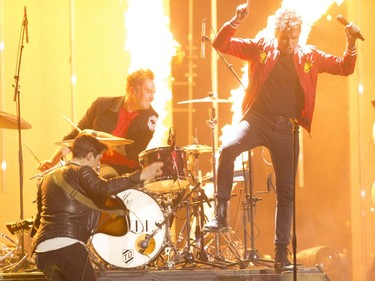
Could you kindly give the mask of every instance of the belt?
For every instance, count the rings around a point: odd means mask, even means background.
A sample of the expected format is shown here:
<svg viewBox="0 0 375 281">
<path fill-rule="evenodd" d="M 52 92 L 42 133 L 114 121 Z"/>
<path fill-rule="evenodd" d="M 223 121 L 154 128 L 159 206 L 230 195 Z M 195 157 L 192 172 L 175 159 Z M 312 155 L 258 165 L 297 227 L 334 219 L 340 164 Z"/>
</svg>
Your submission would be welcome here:
<svg viewBox="0 0 375 281">
<path fill-rule="evenodd" d="M 253 112 L 250 113 L 257 115 L 266 119 L 271 120 L 274 122 L 281 123 L 290 123 L 296 118 L 294 117 L 288 117 L 280 115 L 270 115 L 259 113 L 253 111 Z"/>
<path fill-rule="evenodd" d="M 271 116 L 273 117 L 269 118 L 278 123 L 286 123 L 290 122 L 291 118 L 292 119 L 291 117 L 287 117 L 279 115 L 275 116 Z"/>
</svg>

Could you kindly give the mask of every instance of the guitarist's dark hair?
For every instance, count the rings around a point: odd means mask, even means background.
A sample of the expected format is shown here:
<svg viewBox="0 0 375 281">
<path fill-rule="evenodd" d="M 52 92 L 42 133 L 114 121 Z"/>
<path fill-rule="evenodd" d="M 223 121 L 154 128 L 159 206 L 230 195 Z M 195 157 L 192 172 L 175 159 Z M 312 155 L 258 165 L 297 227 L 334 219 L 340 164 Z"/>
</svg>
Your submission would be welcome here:
<svg viewBox="0 0 375 281">
<path fill-rule="evenodd" d="M 96 156 L 109 148 L 106 145 L 95 138 L 94 136 L 85 134 L 79 134 L 74 141 L 72 148 L 72 153 L 73 157 L 79 158 L 83 158 L 87 156 L 87 154 L 91 152 Z"/>
</svg>

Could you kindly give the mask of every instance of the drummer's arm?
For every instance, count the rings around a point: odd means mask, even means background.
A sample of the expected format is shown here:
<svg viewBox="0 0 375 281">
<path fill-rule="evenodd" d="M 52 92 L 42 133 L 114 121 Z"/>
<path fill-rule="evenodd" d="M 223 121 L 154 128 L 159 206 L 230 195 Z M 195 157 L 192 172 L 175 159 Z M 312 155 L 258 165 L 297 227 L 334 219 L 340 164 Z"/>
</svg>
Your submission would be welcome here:
<svg viewBox="0 0 375 281">
<path fill-rule="evenodd" d="M 67 147 L 63 146 L 59 148 L 52 154 L 52 155 L 49 160 L 42 161 L 38 166 L 37 169 L 43 172 L 44 171 L 45 171 L 52 168 L 58 164 L 64 156 L 65 157 L 71 150 Z"/>
</svg>

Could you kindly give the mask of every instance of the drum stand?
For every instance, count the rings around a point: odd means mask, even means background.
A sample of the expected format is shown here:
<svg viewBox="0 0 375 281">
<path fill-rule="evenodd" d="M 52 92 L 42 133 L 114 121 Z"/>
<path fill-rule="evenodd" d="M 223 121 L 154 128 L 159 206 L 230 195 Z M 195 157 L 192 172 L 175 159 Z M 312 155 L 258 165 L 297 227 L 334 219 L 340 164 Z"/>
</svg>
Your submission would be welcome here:
<svg viewBox="0 0 375 281">
<path fill-rule="evenodd" d="M 250 149 L 248 152 L 248 166 L 249 172 L 247 177 L 245 168 L 243 168 L 243 172 L 245 189 L 245 199 L 242 204 L 243 208 L 243 215 L 244 237 L 244 255 L 243 268 L 245 268 L 247 264 L 251 263 L 255 265 L 261 264 L 269 262 L 273 264 L 274 260 L 265 259 L 261 258 L 261 254 L 256 250 L 255 245 L 254 224 L 255 226 L 254 217 L 254 211 L 256 207 L 257 201 L 261 200 L 260 198 L 254 197 L 253 184 L 253 174 L 252 153 Z M 248 250 L 247 245 L 247 222 L 251 223 L 250 224 L 250 250 Z M 268 190 L 261 193 L 270 192 L 269 187 Z"/>
<path fill-rule="evenodd" d="M 17 244 L 10 238 L 4 234 L 0 234 L 0 236 L 5 237 L 9 241 L 13 243 L 16 247 L 11 251 L 2 257 L 0 257 L 0 262 L 7 259 L 12 262 L 12 257 L 18 257 L 17 261 L 14 262 L 0 269 L 1 272 L 18 272 L 21 268 L 26 271 L 32 271 L 36 269 L 35 264 L 29 259 L 31 254 L 25 254 L 24 251 L 23 244 L 19 245 L 20 241 L 22 240 L 25 235 L 25 231 L 29 231 L 34 221 L 30 219 L 26 219 L 21 221 L 8 223 L 6 225 L 11 234 L 17 236 Z M 23 257 L 19 258 L 21 254 Z"/>
<path fill-rule="evenodd" d="M 206 260 L 195 259 L 193 254 L 190 252 L 191 247 L 190 238 L 191 222 L 190 218 L 192 215 L 190 209 L 191 205 L 199 203 L 199 204 L 203 211 L 203 201 L 209 202 L 207 196 L 203 195 L 202 196 L 203 192 L 200 193 L 203 200 L 196 202 L 192 204 L 187 200 L 191 195 L 199 190 L 202 191 L 200 188 L 200 183 L 196 182 L 196 185 L 174 206 L 164 218 L 162 222 L 156 224 L 157 228 L 150 234 L 145 236 L 145 240 L 141 241 L 140 247 L 146 249 L 153 236 L 158 232 L 162 225 L 167 224 L 170 220 L 171 216 L 180 208 L 185 205 L 187 212 L 187 219 L 180 233 L 186 229 L 186 244 L 183 252 L 175 256 L 173 260 L 167 261 L 167 265 L 166 268 L 168 269 L 179 263 L 199 264 L 203 264 L 212 266 L 216 266 L 222 269 L 226 268 L 226 264 L 220 264 L 212 263 Z M 200 256 L 201 258 L 205 258 L 203 239 L 201 240 L 200 251 L 201 249 Z M 171 246 L 176 253 L 178 252 L 175 247 Z M 172 244 L 169 237 L 167 244 Z M 201 219 L 204 214 L 202 215 L 203 212 L 199 212 L 201 213 Z M 184 260 L 178 260 L 178 258 L 182 258 Z M 203 233 L 200 234 L 203 236 Z"/>
<path fill-rule="evenodd" d="M 237 250 L 232 241 L 230 231 L 230 227 L 228 227 L 228 232 L 226 236 L 222 233 L 218 233 L 214 233 L 215 253 L 214 257 L 217 262 L 224 263 L 227 265 L 233 265 L 240 264 L 242 268 L 242 261 L 240 255 Z M 209 109 L 209 120 L 207 120 L 207 125 L 211 128 L 212 142 L 212 166 L 214 190 L 215 197 L 216 199 L 217 189 L 216 165 L 215 146 L 215 134 L 214 130 L 217 123 L 216 116 L 216 110 L 212 105 Z M 229 249 L 236 258 L 238 262 L 225 261 L 223 257 L 220 254 L 220 234 L 221 234 L 224 239 L 227 243 Z M 217 202 L 214 199 L 215 211 L 216 213 L 216 206 Z M 228 204 L 227 210 L 230 209 Z M 209 94 L 212 95 L 212 93 Z M 228 214 L 229 216 L 229 211 Z"/>
</svg>

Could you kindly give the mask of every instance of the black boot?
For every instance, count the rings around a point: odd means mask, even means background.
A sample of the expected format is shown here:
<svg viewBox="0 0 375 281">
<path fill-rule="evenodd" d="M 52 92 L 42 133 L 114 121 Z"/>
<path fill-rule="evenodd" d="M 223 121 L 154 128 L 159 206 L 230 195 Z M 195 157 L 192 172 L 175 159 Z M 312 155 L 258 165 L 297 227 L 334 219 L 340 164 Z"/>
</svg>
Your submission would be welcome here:
<svg viewBox="0 0 375 281">
<path fill-rule="evenodd" d="M 227 201 L 225 200 L 218 200 L 216 208 L 216 213 L 214 218 L 209 222 L 204 225 L 203 230 L 205 232 L 221 232 L 226 231 L 228 230 L 227 219 Z"/>
<path fill-rule="evenodd" d="M 274 269 L 277 274 L 279 274 L 281 273 L 289 267 L 291 267 L 292 264 L 289 259 L 290 252 L 289 251 L 287 245 L 281 244 L 277 244 L 275 250 L 275 256 Z"/>
</svg>

